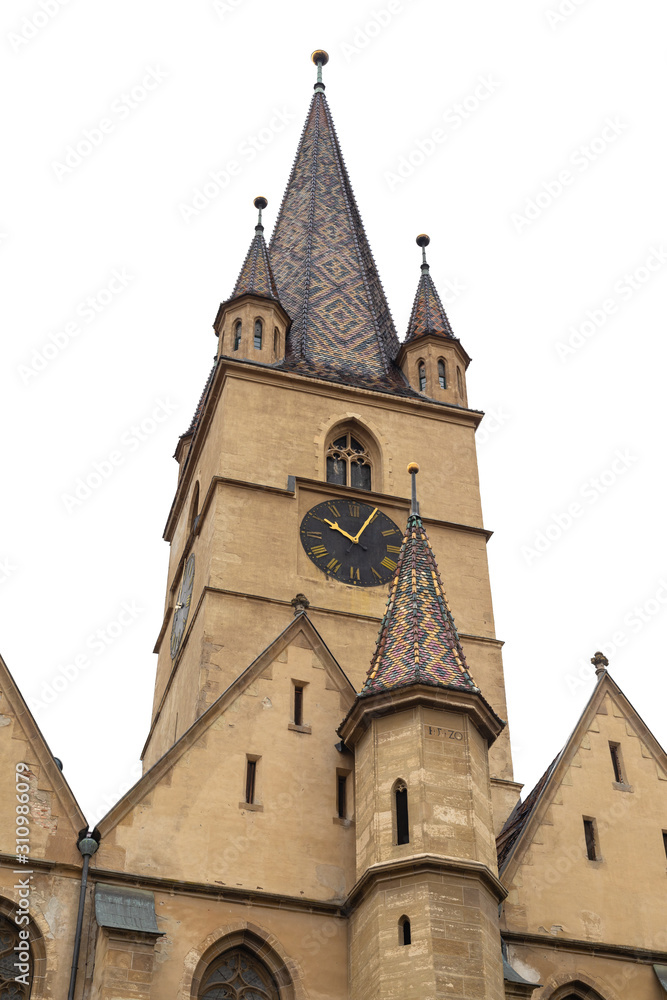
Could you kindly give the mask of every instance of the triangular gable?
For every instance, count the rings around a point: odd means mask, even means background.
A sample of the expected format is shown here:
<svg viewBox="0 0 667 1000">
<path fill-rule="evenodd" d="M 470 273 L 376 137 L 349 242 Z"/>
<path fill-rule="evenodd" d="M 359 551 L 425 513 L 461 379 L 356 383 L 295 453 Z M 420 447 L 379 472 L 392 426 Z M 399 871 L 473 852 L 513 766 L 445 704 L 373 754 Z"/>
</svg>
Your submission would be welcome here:
<svg viewBox="0 0 667 1000">
<path fill-rule="evenodd" d="M 31 832 L 30 839 L 31 856 L 71 862 L 73 856 L 79 858 L 76 846 L 78 834 L 87 827 L 86 820 L 67 781 L 2 657 L 0 658 L 0 769 L 3 775 L 1 789 L 4 802 L 15 800 L 15 770 L 18 763 L 27 764 L 30 769 L 25 775 L 30 786 Z M 0 824 L 0 851 L 7 854 L 16 853 L 16 835 L 14 811 L 8 808 Z"/>
<path fill-rule="evenodd" d="M 667 782 L 667 755 L 630 702 L 608 673 L 604 671 L 600 676 L 597 684 L 573 731 L 562 750 L 539 781 L 524 803 L 519 803 L 508 819 L 497 840 L 499 851 L 499 867 L 503 883 L 509 884 L 525 852 L 542 822 L 568 770 L 572 765 L 582 746 L 586 746 L 586 733 L 596 727 L 595 716 L 612 713 L 626 719 L 628 734 L 639 737 L 642 748 L 642 756 L 654 758 L 658 778 Z"/>
<path fill-rule="evenodd" d="M 330 687 L 339 691 L 345 703 L 346 711 L 352 704 L 356 694 L 355 689 L 305 612 L 300 612 L 276 638 L 236 679 L 157 762 L 135 783 L 97 825 L 102 838 L 106 837 L 124 818 L 131 809 L 145 797 L 163 779 L 179 760 L 202 736 L 215 721 L 267 668 L 288 646 L 298 640 L 301 632 L 304 641 L 310 645 L 324 667 Z"/>
</svg>

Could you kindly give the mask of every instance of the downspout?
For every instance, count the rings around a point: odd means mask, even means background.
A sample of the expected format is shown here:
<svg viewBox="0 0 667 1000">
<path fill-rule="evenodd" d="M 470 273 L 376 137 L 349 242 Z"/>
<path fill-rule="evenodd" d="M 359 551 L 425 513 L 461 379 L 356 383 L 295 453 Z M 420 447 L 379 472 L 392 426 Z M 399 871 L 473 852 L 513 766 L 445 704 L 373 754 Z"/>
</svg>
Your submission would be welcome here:
<svg viewBox="0 0 667 1000">
<path fill-rule="evenodd" d="M 87 832 L 78 840 L 77 847 L 83 858 L 83 864 L 76 929 L 68 995 L 68 1000 L 74 1000 L 76 982 L 81 941 L 82 928 L 90 859 L 98 849 L 98 841 Z"/>
</svg>

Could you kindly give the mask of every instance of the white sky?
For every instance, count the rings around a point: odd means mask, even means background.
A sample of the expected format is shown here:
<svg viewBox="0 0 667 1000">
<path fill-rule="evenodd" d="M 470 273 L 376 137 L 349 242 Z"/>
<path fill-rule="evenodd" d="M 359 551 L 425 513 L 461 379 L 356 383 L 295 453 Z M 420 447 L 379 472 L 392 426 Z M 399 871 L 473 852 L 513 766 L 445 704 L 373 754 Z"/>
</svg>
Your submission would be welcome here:
<svg viewBox="0 0 667 1000">
<path fill-rule="evenodd" d="M 267 196 L 266 226 L 269 237 L 313 90 L 312 50 L 322 46 L 331 54 L 324 79 L 346 162 L 399 334 L 405 331 L 419 273 L 418 232 L 430 233 L 430 267 L 455 331 L 474 360 L 468 373 L 469 402 L 489 415 L 480 439 L 480 468 L 498 634 L 503 640 L 517 779 L 531 786 L 570 733 L 594 685 L 581 671 L 597 648 L 606 648 L 612 674 L 661 742 L 665 743 L 667 562 L 664 539 L 664 299 L 667 280 L 664 16 L 655 2 L 607 0 L 381 0 L 367 4 L 220 0 L 214 2 L 5 0 L 2 11 L 2 191 L 0 266 L 4 288 L 2 309 L 3 529 L 0 541 L 1 651 L 27 699 L 42 699 L 62 666 L 85 654 L 88 664 L 36 717 L 88 818 L 95 821 L 133 780 L 150 717 L 155 661 L 152 650 L 162 620 L 168 547 L 161 537 L 176 481 L 175 443 L 190 421 L 215 352 L 212 319 L 232 289 L 255 223 L 254 195 Z M 68 510 L 63 498 L 115 450 L 123 460 L 86 500 Z M 188 222 L 182 207 L 232 159 L 240 169 Z M 413 159 L 435 128 L 440 140 L 404 180 L 393 179 L 402 157 Z M 96 629 L 113 627 L 124 605 L 135 609 L 103 652 L 91 647 Z M 89 154 L 64 170 L 65 155 L 104 120 Z M 162 403 L 161 422 L 140 441 L 133 430 Z M 587 319 L 595 317 L 565 358 L 557 351 Z M 574 503 L 577 515 L 562 532 L 553 525 Z M 551 524 L 545 552 L 525 553 Z M 98 296 L 99 315 L 86 310 L 87 296 Z M 521 217 L 539 193 L 531 222 Z M 250 158 L 254 135 L 265 143 Z"/>
</svg>

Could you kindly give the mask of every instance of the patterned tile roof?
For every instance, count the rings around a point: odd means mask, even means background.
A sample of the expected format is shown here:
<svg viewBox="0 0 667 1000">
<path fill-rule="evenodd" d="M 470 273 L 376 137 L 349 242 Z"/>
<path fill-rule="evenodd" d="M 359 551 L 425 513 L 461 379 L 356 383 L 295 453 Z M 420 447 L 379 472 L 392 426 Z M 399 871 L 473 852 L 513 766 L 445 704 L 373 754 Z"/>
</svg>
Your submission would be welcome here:
<svg viewBox="0 0 667 1000">
<path fill-rule="evenodd" d="M 429 333 L 437 334 L 456 339 L 433 281 L 430 276 L 428 264 L 424 263 L 413 305 L 406 336 L 406 342 Z"/>
<path fill-rule="evenodd" d="M 281 303 L 293 321 L 287 343 L 286 365 L 298 371 L 305 362 L 311 371 L 322 365 L 377 382 L 388 381 L 388 386 L 404 384 L 391 364 L 399 349 L 398 339 L 353 193 L 324 92 L 318 90 L 314 93 L 269 248 L 270 258 Z"/>
<path fill-rule="evenodd" d="M 255 228 L 255 235 L 251 243 L 231 297 L 233 299 L 246 294 L 252 294 L 267 298 L 278 300 L 279 298 L 269 259 L 269 255 L 263 234 L 264 230 L 263 225 L 259 224 Z"/>
<path fill-rule="evenodd" d="M 424 684 L 480 692 L 469 672 L 456 628 L 442 585 L 434 555 L 419 515 L 410 514 L 391 587 L 387 608 L 381 626 L 374 655 L 360 697 L 414 684 Z"/>
<path fill-rule="evenodd" d="M 517 803 L 496 840 L 499 871 L 503 868 L 509 857 L 519 837 L 541 797 L 552 774 L 562 754 L 562 750 L 552 762 L 524 801 Z"/>
</svg>

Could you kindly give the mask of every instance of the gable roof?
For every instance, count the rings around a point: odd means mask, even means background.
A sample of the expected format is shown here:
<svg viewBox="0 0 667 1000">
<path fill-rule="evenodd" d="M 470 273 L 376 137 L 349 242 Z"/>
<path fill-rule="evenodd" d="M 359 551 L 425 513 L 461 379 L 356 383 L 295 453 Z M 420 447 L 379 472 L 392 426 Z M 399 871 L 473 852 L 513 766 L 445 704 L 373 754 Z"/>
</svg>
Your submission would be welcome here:
<svg viewBox="0 0 667 1000">
<path fill-rule="evenodd" d="M 282 631 L 228 687 L 153 766 L 137 781 L 96 825 L 102 837 L 106 837 L 122 820 L 127 814 L 165 775 L 205 732 L 212 724 L 296 637 L 302 631 L 317 654 L 329 676 L 338 685 L 343 697 L 351 706 L 355 697 L 355 689 L 306 613 L 300 611 Z"/>
<path fill-rule="evenodd" d="M 560 752 L 544 773 L 524 802 L 518 804 L 510 815 L 496 841 L 499 871 L 503 874 L 510 869 L 523 843 L 529 843 L 574 757 L 586 732 L 590 727 L 608 693 L 614 699 L 640 735 L 641 740 L 650 748 L 660 767 L 667 773 L 667 760 L 665 752 L 622 691 L 606 670 L 600 672 L 596 686 L 573 731 Z"/>
</svg>

